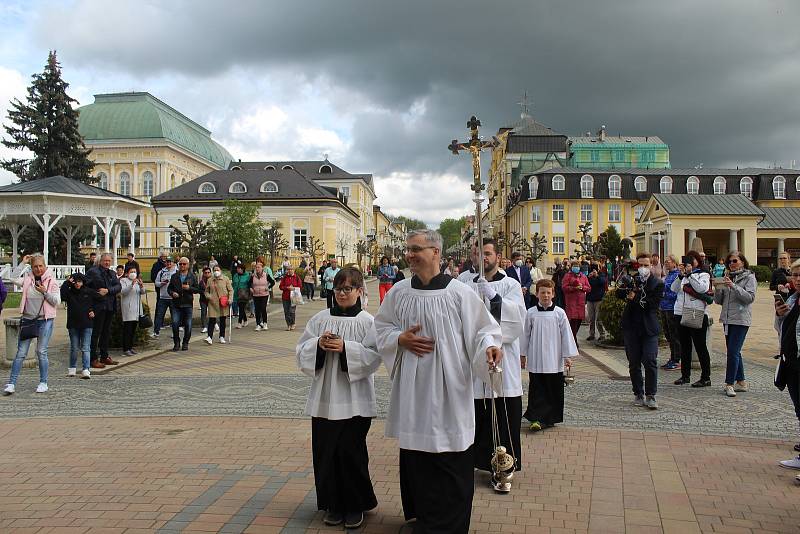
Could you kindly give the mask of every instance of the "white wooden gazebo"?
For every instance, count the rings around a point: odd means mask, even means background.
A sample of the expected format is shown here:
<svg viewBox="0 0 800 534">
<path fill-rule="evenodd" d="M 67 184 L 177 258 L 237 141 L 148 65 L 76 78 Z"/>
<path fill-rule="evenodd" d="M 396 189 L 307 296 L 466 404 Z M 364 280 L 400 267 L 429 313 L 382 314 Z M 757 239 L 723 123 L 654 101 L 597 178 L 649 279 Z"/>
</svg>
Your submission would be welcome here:
<svg viewBox="0 0 800 534">
<path fill-rule="evenodd" d="M 41 228 L 44 236 L 42 252 L 48 265 L 56 272 L 56 278 L 63 279 L 62 269 L 67 275 L 73 271 L 71 263 L 73 237 L 81 227 L 95 226 L 104 233 L 103 249 L 113 253 L 115 266 L 121 225 L 126 224 L 130 231 L 132 252 L 135 246 L 136 220 L 143 208 L 150 208 L 150 203 L 142 201 L 62 176 L 53 177 L 12 184 L 0 187 L 0 225 L 10 231 L 12 240 L 12 263 L 15 268 L 18 263 L 18 242 L 21 233 L 34 224 Z M 55 229 L 67 242 L 67 266 L 50 266 L 48 255 L 50 235 Z"/>
</svg>

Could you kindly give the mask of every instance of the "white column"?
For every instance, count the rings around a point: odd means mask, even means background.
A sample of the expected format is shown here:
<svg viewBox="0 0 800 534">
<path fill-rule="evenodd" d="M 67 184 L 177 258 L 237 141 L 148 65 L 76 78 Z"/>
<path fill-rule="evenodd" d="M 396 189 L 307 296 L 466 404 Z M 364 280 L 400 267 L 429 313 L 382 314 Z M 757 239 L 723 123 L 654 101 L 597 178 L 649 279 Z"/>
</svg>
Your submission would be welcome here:
<svg viewBox="0 0 800 534">
<path fill-rule="evenodd" d="M 130 233 L 131 239 L 130 238 L 129 252 L 135 254 L 135 233 L 136 225 L 134 221 L 127 221 Z"/>
<path fill-rule="evenodd" d="M 735 251 L 739 250 L 738 241 L 738 230 L 734 229 L 729 229 L 729 252 Z"/>
<path fill-rule="evenodd" d="M 135 197 L 137 196 L 138 192 L 136 188 L 139 183 L 138 176 L 139 176 L 138 171 L 138 161 L 133 161 L 133 174 L 131 182 L 130 196 Z"/>
<path fill-rule="evenodd" d="M 116 180 L 115 163 L 111 161 L 110 166 L 110 172 L 109 179 L 108 190 L 112 191 L 116 191 Z"/>
<path fill-rule="evenodd" d="M 688 237 L 687 250 L 691 248 L 693 244 L 693 242 L 696 237 L 696 230 L 690 229 L 688 231 Z"/>
<path fill-rule="evenodd" d="M 15 268 L 18 266 L 18 243 L 20 235 L 29 227 L 26 225 L 13 224 L 8 226 L 12 239 L 12 267 Z"/>
<path fill-rule="evenodd" d="M 64 215 L 58 215 L 51 223 L 51 215 L 48 213 L 44 213 L 41 217 L 41 220 L 37 214 L 31 214 L 31 216 L 43 230 L 43 254 L 46 266 L 49 263 L 49 233 L 61 219 Z"/>
<path fill-rule="evenodd" d="M 113 243 L 113 250 L 112 254 L 113 260 L 113 264 L 112 268 L 115 268 L 118 263 L 118 252 L 120 237 L 120 233 L 121 227 L 118 223 L 114 228 Z"/>
<path fill-rule="evenodd" d="M 777 248 L 777 254 L 779 255 L 784 252 L 785 252 L 785 238 L 781 237 L 777 239 L 778 243 Z"/>
<path fill-rule="evenodd" d="M 62 236 L 66 239 L 67 245 L 67 257 L 66 262 L 67 266 L 71 266 L 72 244 L 73 238 L 79 227 L 70 225 L 66 227 L 66 230 L 62 228 L 57 229 Z"/>
</svg>

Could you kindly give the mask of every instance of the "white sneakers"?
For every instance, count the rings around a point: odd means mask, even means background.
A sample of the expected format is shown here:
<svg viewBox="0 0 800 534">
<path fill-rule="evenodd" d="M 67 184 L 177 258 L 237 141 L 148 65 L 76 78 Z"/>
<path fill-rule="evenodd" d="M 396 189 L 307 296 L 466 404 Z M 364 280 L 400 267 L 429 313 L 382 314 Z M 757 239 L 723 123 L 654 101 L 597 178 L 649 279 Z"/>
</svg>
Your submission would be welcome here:
<svg viewBox="0 0 800 534">
<path fill-rule="evenodd" d="M 81 374 L 81 379 L 89 379 L 91 378 L 91 374 L 89 369 L 84 369 Z"/>
<path fill-rule="evenodd" d="M 779 463 L 782 467 L 790 469 L 800 470 L 800 454 L 798 457 L 788 460 L 780 461 Z"/>
<path fill-rule="evenodd" d="M 210 336 L 206 338 L 205 341 L 207 344 L 211 345 L 213 342 L 212 338 Z"/>
<path fill-rule="evenodd" d="M 37 387 L 36 389 L 36 393 L 44 393 L 48 391 L 48 386 L 45 382 L 40 382 Z"/>
<path fill-rule="evenodd" d="M 257 332 L 262 330 L 262 329 L 261 325 L 257 325 L 254 330 Z"/>
<path fill-rule="evenodd" d="M 268 324 L 266 323 L 265 322 L 262 326 L 262 331 L 264 331 L 268 330 Z"/>
<path fill-rule="evenodd" d="M 747 392 L 749 388 L 748 389 L 748 385 L 746 381 L 742 381 L 736 383 L 733 388 L 735 392 Z"/>
<path fill-rule="evenodd" d="M 219 340 L 220 343 L 222 344 L 226 344 L 227 342 L 224 337 L 220 337 Z"/>
<path fill-rule="evenodd" d="M 13 384 L 7 384 L 4 389 L 3 392 L 4 395 L 11 395 L 11 394 L 15 393 L 15 385 Z"/>
<path fill-rule="evenodd" d="M 727 397 L 736 397 L 737 395 L 732 385 L 726 385 L 724 388 L 724 393 L 725 393 Z"/>
<path fill-rule="evenodd" d="M 207 329 L 208 331 L 207 327 L 203 327 L 201 331 L 201 333 L 207 333 Z"/>
<path fill-rule="evenodd" d="M 243 325 L 242 323 L 237 323 L 236 327 L 234 328 L 239 329 L 240 329 L 244 326 Z"/>
<path fill-rule="evenodd" d="M 68 377 L 75 377 L 76 375 L 76 368 L 68 368 L 67 378 Z"/>
<path fill-rule="evenodd" d="M 152 332 L 150 335 L 151 338 L 153 339 L 157 339 L 159 337 L 159 333 Z"/>
</svg>

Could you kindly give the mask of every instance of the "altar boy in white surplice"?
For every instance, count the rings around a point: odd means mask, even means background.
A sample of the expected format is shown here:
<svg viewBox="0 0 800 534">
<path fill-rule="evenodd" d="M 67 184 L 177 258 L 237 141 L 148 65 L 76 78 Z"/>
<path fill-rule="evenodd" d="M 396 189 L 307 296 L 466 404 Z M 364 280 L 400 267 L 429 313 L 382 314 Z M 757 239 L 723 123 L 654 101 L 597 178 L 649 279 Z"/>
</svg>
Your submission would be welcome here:
<svg viewBox="0 0 800 534">
<path fill-rule="evenodd" d="M 439 271 L 443 239 L 436 231 L 419 230 L 409 233 L 406 243 L 406 254 L 414 277 L 395 284 L 387 294 L 375 318 L 377 346 L 390 373 L 392 389 L 385 435 L 399 439 L 401 499 L 406 520 L 417 518 L 416 529 L 422 532 L 468 532 L 474 486 L 473 480 L 475 424 L 474 420 L 473 381 L 476 377 L 489 384 L 489 366 L 499 363 L 502 357 L 502 334 L 499 326 L 476 293 L 462 283 Z"/>
</svg>

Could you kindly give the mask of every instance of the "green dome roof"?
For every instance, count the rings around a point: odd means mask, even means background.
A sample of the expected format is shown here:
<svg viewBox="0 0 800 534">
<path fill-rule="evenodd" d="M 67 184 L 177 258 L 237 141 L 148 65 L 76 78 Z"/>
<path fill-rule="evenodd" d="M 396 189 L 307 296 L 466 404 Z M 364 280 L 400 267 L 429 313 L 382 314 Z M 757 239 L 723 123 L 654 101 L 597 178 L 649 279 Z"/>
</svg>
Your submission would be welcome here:
<svg viewBox="0 0 800 534">
<path fill-rule="evenodd" d="M 226 149 L 211 139 L 209 131 L 168 105 L 146 92 L 135 92 L 95 95 L 95 103 L 79 108 L 79 131 L 87 143 L 92 144 L 123 140 L 166 139 L 221 168 L 227 168 L 233 158 Z"/>
</svg>

